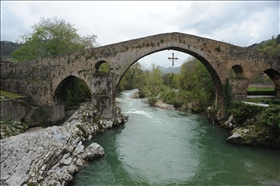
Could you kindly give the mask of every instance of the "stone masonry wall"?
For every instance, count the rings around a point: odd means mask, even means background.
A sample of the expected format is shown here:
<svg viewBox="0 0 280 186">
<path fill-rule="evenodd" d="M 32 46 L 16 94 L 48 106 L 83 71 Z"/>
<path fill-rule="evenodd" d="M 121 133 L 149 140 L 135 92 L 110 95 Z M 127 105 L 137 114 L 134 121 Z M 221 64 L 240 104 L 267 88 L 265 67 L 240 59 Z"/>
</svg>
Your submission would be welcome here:
<svg viewBox="0 0 280 186">
<path fill-rule="evenodd" d="M 25 103 L 29 101 L 29 98 L 27 97 L 23 97 L 25 98 L 21 98 L 5 100 L 0 101 L 1 107 L 1 120 L 8 120 L 6 121 L 12 120 L 17 121 L 21 121 L 31 109 L 31 107 L 27 104 Z"/>
<path fill-rule="evenodd" d="M 246 101 L 247 97 L 247 90 L 249 83 L 248 79 L 246 78 L 229 78 L 229 82 L 231 86 L 232 90 L 231 88 L 233 99 L 235 101 Z"/>
</svg>

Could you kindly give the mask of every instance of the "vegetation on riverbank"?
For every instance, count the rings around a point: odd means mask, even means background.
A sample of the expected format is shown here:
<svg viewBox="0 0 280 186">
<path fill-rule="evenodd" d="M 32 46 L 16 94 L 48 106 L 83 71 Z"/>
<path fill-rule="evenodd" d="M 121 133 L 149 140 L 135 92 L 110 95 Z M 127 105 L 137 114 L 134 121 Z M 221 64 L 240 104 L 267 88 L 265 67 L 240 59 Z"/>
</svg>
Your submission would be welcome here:
<svg viewBox="0 0 280 186">
<path fill-rule="evenodd" d="M 137 63 L 137 65 L 131 67 L 124 76 L 120 84 L 119 90 L 139 88 L 140 92 L 140 97 L 146 97 L 150 105 L 154 106 L 161 101 L 165 103 L 173 105 L 176 109 L 185 107 L 196 113 L 207 111 L 207 107 L 211 108 L 215 96 L 215 92 L 213 82 L 206 68 L 197 59 L 189 59 L 182 65 L 180 74 L 164 74 L 154 65 L 148 70 L 142 70 L 141 65 Z M 276 98 L 249 98 L 247 101 L 269 103 L 270 107 L 268 108 L 242 103 L 236 103 L 231 101 L 231 89 L 229 84 L 225 86 L 225 99 L 226 117 L 218 121 L 218 124 L 229 131 L 230 136 L 227 141 L 233 143 L 269 147 L 280 148 L 280 107 Z M 253 87 L 249 87 L 248 92 L 253 94 L 264 93 L 264 92 L 270 94 L 274 92 L 274 88 L 269 84 L 273 84 L 269 77 L 261 74 L 253 80 L 253 83 L 264 85 L 265 84 L 267 86 Z M 213 119 L 216 114 L 217 110 L 210 109 L 207 113 L 211 113 L 209 119 Z"/>
<path fill-rule="evenodd" d="M 19 121 L 11 121 L 13 120 L 6 121 L 2 121 L 1 119 L 0 124 L 1 122 L 0 126 L 1 124 L 0 133 L 0 139 L 1 139 L 12 136 L 17 135 L 20 133 L 21 133 L 25 132 L 28 128 L 27 124 L 24 123 Z"/>
<path fill-rule="evenodd" d="M 152 64 L 150 70 L 143 70 L 140 64 L 138 62 L 130 68 L 124 76 L 120 83 L 119 87 L 119 91 L 123 90 L 127 90 L 131 89 L 138 88 L 140 92 L 140 97 L 146 97 L 150 105 L 154 105 L 159 99 L 165 103 L 173 105 L 176 108 L 180 108 L 188 103 L 190 103 L 189 105 L 194 112 L 201 112 L 207 108 L 208 106 L 213 104 L 214 96 L 214 87 L 213 82 L 207 70 L 203 64 L 194 58 L 190 58 L 181 66 L 181 70 L 180 74 L 169 73 L 165 74 L 162 73 L 159 68 Z"/>
<path fill-rule="evenodd" d="M 231 102 L 228 112 L 228 116 L 224 119 L 218 122 L 221 127 L 227 129 L 229 132 L 230 136 L 227 140 L 232 143 L 267 147 L 280 148 L 280 106 L 278 105 L 271 106 L 268 108 L 263 107 L 254 105 L 250 105 L 242 103 Z"/>
</svg>

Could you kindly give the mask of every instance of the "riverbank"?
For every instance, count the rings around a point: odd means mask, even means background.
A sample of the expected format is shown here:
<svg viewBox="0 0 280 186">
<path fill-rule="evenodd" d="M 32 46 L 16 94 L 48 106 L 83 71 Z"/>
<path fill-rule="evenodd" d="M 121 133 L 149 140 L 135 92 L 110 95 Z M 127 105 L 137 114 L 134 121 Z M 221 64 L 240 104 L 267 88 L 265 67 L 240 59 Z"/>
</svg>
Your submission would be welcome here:
<svg viewBox="0 0 280 186">
<path fill-rule="evenodd" d="M 280 106 L 265 107 L 258 105 L 254 105 L 242 103 L 232 103 L 231 108 L 228 112 L 227 117 L 217 122 L 222 128 L 228 129 L 229 136 L 226 140 L 230 143 L 237 144 L 255 146 L 260 147 L 264 147 L 275 148 L 280 149 Z"/>
<path fill-rule="evenodd" d="M 95 142 L 86 147 L 82 144 L 87 140 L 89 140 L 96 134 L 110 128 L 124 124 L 128 118 L 120 112 L 118 108 L 115 113 L 115 120 L 110 124 L 103 120 L 93 123 L 93 111 L 91 104 L 83 104 L 78 111 L 61 126 L 54 126 L 46 128 L 34 128 L 18 135 L 5 138 L 0 140 L 1 142 L 1 181 L 0 185 L 8 186 L 19 185 L 68 185 L 71 181 L 74 174 L 89 162 L 87 161 L 102 157 L 105 153 L 103 148 Z"/>
<path fill-rule="evenodd" d="M 169 185 L 249 185 L 278 185 L 280 181 L 279 174 L 279 151 L 274 149 L 245 147 L 241 145 L 232 145 L 224 140 L 228 137 L 227 131 L 209 121 L 205 115 L 199 114 L 193 114 L 189 111 L 182 112 L 174 110 L 160 109 L 148 106 L 145 99 L 135 99 L 129 98 L 134 91 L 123 91 L 116 99 L 118 106 L 122 108 L 123 113 L 129 115 L 129 121 L 123 126 L 114 128 L 94 137 L 93 141 L 98 143 L 104 148 L 106 152 L 105 156 L 98 160 L 90 163 L 84 168 L 76 174 L 70 186 L 91 186 L 122 185 L 126 186 L 135 185 L 150 185 L 154 186 Z"/>
<path fill-rule="evenodd" d="M 191 103 L 185 104 L 179 108 L 175 108 L 173 105 L 164 103 L 161 99 L 157 99 L 152 106 L 164 109 L 185 111 L 186 110 L 190 110 L 194 113 L 206 114 L 210 121 L 217 124 L 228 131 L 228 136 L 225 140 L 230 143 L 237 144 L 253 146 L 275 148 L 280 148 L 280 106 L 274 106 L 271 108 L 266 104 L 256 104 L 236 103 L 232 103 L 230 108 L 226 111 L 228 117 L 219 119 L 217 117 L 217 110 L 209 107 L 205 110 L 198 108 L 194 108 Z M 130 97 L 137 98 L 139 94 L 137 92 Z"/>
</svg>

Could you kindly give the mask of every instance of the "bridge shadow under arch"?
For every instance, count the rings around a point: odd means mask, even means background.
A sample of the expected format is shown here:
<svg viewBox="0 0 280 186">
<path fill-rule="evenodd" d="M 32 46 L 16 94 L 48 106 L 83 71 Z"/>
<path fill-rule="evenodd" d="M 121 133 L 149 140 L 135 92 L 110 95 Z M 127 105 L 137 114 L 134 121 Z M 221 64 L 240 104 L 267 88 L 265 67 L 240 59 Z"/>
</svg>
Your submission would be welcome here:
<svg viewBox="0 0 280 186">
<path fill-rule="evenodd" d="M 74 106 L 80 103 L 90 101 L 91 99 L 91 92 L 85 81 L 73 75 L 70 75 L 61 81 L 59 85 L 57 87 L 54 94 L 54 100 L 55 104 L 59 105 L 63 105 L 65 106 L 65 110 L 67 110 L 72 106 Z"/>
<path fill-rule="evenodd" d="M 264 74 L 265 73 L 269 76 L 272 81 L 276 81 L 276 80 L 280 79 L 280 72 L 279 72 L 275 70 L 270 68 L 271 69 L 264 70 Z"/>
</svg>

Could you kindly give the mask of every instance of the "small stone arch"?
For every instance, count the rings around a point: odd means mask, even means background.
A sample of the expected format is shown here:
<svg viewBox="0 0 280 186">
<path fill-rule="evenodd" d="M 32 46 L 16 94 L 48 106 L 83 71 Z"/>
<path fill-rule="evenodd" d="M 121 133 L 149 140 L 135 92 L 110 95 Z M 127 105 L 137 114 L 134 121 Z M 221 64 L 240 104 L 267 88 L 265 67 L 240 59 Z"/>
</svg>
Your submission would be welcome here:
<svg viewBox="0 0 280 186">
<path fill-rule="evenodd" d="M 231 72 L 231 76 L 236 77 L 244 77 L 244 72 L 242 66 L 238 65 L 234 65 L 233 67 L 232 65 Z"/>
<path fill-rule="evenodd" d="M 60 105 L 64 104 L 64 99 L 63 101 L 65 94 L 65 92 L 64 91 L 67 84 L 72 81 L 72 80 L 77 78 L 78 79 L 82 81 L 87 88 L 87 90 L 91 95 L 91 91 L 86 82 L 82 79 L 73 75 L 70 75 L 68 76 L 62 80 L 56 88 L 54 94 L 53 98 L 56 105 Z"/>
<path fill-rule="evenodd" d="M 109 73 L 110 71 L 110 66 L 106 61 L 102 60 L 100 61 L 98 61 L 95 65 L 95 69 L 97 73 Z"/>
</svg>

